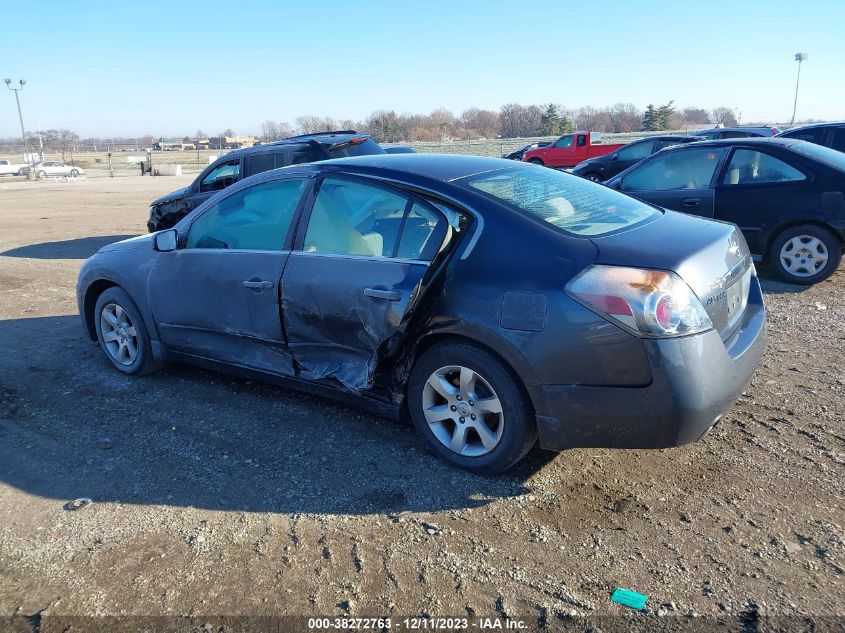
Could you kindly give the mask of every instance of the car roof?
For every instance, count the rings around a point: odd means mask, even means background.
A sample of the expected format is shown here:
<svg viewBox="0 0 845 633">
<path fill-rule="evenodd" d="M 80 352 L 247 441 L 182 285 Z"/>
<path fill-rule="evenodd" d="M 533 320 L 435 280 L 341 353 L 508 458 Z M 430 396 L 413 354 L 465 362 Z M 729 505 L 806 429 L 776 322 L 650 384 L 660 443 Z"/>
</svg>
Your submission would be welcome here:
<svg viewBox="0 0 845 633">
<path fill-rule="evenodd" d="M 277 147 L 283 147 L 289 145 L 301 145 L 312 141 L 317 143 L 330 145 L 359 137 L 365 137 L 370 138 L 369 134 L 356 132 L 349 130 L 342 131 L 332 131 L 301 135 L 290 137 L 277 141 L 259 144 L 230 151 L 220 156 L 221 159 L 231 159 L 245 153 L 249 153 L 254 151 L 271 150 Z"/>
<path fill-rule="evenodd" d="M 794 132 L 802 130 L 821 128 L 838 128 L 845 127 L 845 121 L 840 121 L 836 122 L 814 123 L 793 127 L 782 132 L 781 135 L 785 135 Z"/>
<path fill-rule="evenodd" d="M 787 147 L 805 142 L 797 139 L 782 138 L 777 136 L 774 137 L 754 137 L 723 139 L 705 140 L 701 140 L 694 143 L 677 147 L 667 148 L 662 151 L 675 151 L 681 147 L 686 148 L 693 147 L 697 148 L 704 147 L 712 147 L 752 145 L 773 146 Z"/>
<path fill-rule="evenodd" d="M 468 176 L 503 169 L 517 167 L 522 164 L 507 159 L 451 154 L 418 153 L 414 154 L 378 154 L 328 160 L 313 165 L 320 168 L 330 168 L 334 166 L 346 168 L 374 168 L 418 176 L 444 182 L 449 182 Z M 529 169 L 538 168 L 533 165 L 524 165 Z"/>
</svg>

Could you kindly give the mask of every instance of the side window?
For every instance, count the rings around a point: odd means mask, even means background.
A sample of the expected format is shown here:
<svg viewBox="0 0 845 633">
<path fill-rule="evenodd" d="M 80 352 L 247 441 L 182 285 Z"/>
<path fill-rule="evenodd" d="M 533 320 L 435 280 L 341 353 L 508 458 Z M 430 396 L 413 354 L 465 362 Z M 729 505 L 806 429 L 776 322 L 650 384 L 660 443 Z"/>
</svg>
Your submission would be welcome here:
<svg viewBox="0 0 845 633">
<path fill-rule="evenodd" d="M 652 154 L 653 141 L 644 141 L 642 142 L 633 143 L 624 147 L 618 151 L 618 160 L 631 161 L 640 160 Z"/>
<path fill-rule="evenodd" d="M 726 131 L 721 133 L 720 138 L 722 139 L 741 138 L 745 138 L 753 135 L 748 133 L 739 131 Z"/>
<path fill-rule="evenodd" d="M 713 176 L 722 154 L 722 150 L 703 148 L 672 151 L 656 158 L 636 169 L 622 180 L 621 191 L 653 191 L 709 188 Z"/>
<path fill-rule="evenodd" d="M 785 182 L 801 181 L 807 179 L 803 173 L 784 162 L 766 153 L 747 149 L 736 149 L 733 154 L 730 163 L 723 179 L 723 185 L 740 185 Z"/>
<path fill-rule="evenodd" d="M 202 181 L 200 185 L 200 192 L 206 192 L 222 190 L 234 183 L 239 179 L 239 161 L 232 161 L 222 164 L 211 171 Z"/>
<path fill-rule="evenodd" d="M 303 179 L 289 179 L 262 183 L 242 190 L 225 198 L 210 208 L 193 222 L 189 230 L 186 247 L 202 249 L 229 249 L 277 251 L 283 248 L 284 240 L 307 181 Z"/>
<path fill-rule="evenodd" d="M 571 135 L 561 136 L 554 144 L 553 147 L 558 148 L 568 148 L 572 146 L 573 140 L 573 136 Z"/>
<path fill-rule="evenodd" d="M 261 154 L 252 154 L 245 157 L 244 162 L 244 171 L 246 177 L 250 176 L 273 169 L 275 166 L 274 155 L 270 153 L 263 153 Z"/>
<path fill-rule="evenodd" d="M 586 145 L 587 143 L 587 139 L 586 135 L 582 134 L 579 134 L 577 138 L 577 145 L 578 147 L 582 147 Z"/>
<path fill-rule="evenodd" d="M 409 211 L 405 221 L 399 246 L 397 257 L 407 259 L 424 260 L 428 261 L 432 260 L 439 250 L 449 229 L 448 223 L 444 217 L 415 202 Z"/>
<path fill-rule="evenodd" d="M 841 152 L 845 152 L 845 128 L 837 128 L 834 132 L 833 140 L 831 145 L 832 149 L 837 150 Z"/>
<path fill-rule="evenodd" d="M 290 154 L 288 150 L 281 151 L 277 151 L 274 155 L 274 167 L 278 168 L 287 166 L 291 164 L 290 159 Z"/>
<path fill-rule="evenodd" d="M 305 251 L 312 252 L 387 257 L 393 257 L 399 232 L 409 200 L 405 197 L 371 185 L 327 177 L 321 185 L 312 209 L 303 245 Z"/>
</svg>

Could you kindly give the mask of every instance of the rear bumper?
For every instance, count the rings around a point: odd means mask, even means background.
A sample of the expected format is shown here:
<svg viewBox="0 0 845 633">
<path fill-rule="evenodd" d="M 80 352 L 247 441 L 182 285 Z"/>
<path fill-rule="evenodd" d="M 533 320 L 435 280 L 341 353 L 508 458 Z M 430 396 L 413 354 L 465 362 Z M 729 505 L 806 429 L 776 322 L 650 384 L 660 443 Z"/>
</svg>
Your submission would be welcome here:
<svg viewBox="0 0 845 633">
<path fill-rule="evenodd" d="M 765 350 L 765 312 L 759 283 L 754 276 L 747 308 L 742 323 L 726 342 L 716 331 L 675 339 L 643 340 L 653 373 L 652 383 L 645 387 L 618 387 L 563 385 L 536 385 L 531 389 L 537 415 L 540 447 L 556 451 L 580 447 L 633 448 L 647 449 L 677 446 L 698 440 L 730 409 L 749 383 Z"/>
</svg>

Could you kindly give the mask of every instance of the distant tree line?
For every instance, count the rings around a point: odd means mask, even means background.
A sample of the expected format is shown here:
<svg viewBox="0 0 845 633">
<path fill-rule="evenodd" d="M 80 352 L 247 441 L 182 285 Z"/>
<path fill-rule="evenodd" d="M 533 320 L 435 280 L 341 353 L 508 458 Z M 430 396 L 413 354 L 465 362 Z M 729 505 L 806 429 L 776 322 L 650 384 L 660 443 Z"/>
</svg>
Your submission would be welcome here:
<svg viewBox="0 0 845 633">
<path fill-rule="evenodd" d="M 308 134 L 331 130 L 354 130 L 371 134 L 376 141 L 389 143 L 420 141 L 432 141 L 555 136 L 577 129 L 606 133 L 624 133 L 659 130 L 680 130 L 693 125 L 720 124 L 728 127 L 738 125 L 733 109 L 723 106 L 708 110 L 697 107 L 676 108 L 673 101 L 660 105 L 649 104 L 644 111 L 629 103 L 617 103 L 609 107 L 597 108 L 589 106 L 571 110 L 558 104 L 527 105 L 508 103 L 495 110 L 468 108 L 458 115 L 441 107 L 426 114 L 398 113 L 394 110 L 376 110 L 362 121 L 310 115 L 297 117 L 292 124 L 270 120 L 261 123 L 259 137 L 262 142 L 271 142 L 299 134 Z M 43 143 L 44 151 L 60 152 L 64 161 L 67 153 L 80 148 L 110 150 L 114 148 L 147 148 L 160 138 L 150 134 L 137 138 L 83 139 L 69 129 L 51 129 L 38 134 L 31 132 L 27 134 L 30 151 L 38 151 Z M 3 146 L 16 150 L 20 144 L 20 139 L 9 138 L 2 141 Z M 193 138 L 186 136 L 182 140 L 186 143 L 209 137 L 201 130 L 197 130 Z M 226 128 L 219 136 L 236 136 L 232 128 Z"/>
<path fill-rule="evenodd" d="M 603 108 L 587 107 L 568 109 L 558 104 L 526 105 L 511 103 L 503 105 L 498 111 L 475 108 L 470 108 L 457 115 L 446 109 L 438 108 L 427 114 L 398 113 L 394 110 L 376 110 L 362 121 L 308 115 L 297 117 L 292 124 L 268 120 L 261 124 L 261 140 L 266 142 L 285 138 L 294 134 L 308 134 L 332 130 L 353 130 L 369 133 L 379 142 L 431 141 L 552 136 L 563 134 L 578 128 L 605 133 L 621 133 L 658 130 L 679 130 L 691 125 L 718 124 L 732 126 L 737 124 L 733 111 L 725 106 L 711 110 L 695 107 L 675 108 L 674 101 L 659 106 L 649 105 L 644 112 L 630 103 L 619 103 Z"/>
</svg>

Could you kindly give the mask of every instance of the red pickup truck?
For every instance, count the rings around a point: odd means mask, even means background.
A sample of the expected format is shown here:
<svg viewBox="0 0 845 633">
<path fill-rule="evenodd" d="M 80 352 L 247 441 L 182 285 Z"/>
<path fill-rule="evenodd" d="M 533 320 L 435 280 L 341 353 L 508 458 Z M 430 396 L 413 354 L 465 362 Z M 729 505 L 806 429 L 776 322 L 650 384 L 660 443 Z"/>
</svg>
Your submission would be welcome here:
<svg viewBox="0 0 845 633">
<path fill-rule="evenodd" d="M 537 164 L 560 168 L 570 168 L 585 160 L 610 153 L 622 147 L 625 144 L 601 144 L 601 134 L 585 131 L 577 131 L 562 136 L 549 146 L 531 150 L 524 153 L 523 160 Z"/>
</svg>

